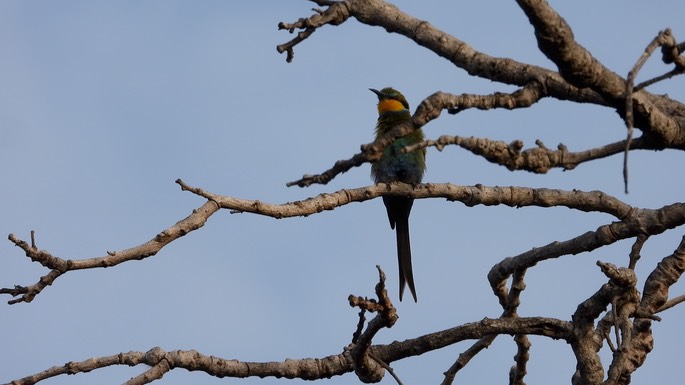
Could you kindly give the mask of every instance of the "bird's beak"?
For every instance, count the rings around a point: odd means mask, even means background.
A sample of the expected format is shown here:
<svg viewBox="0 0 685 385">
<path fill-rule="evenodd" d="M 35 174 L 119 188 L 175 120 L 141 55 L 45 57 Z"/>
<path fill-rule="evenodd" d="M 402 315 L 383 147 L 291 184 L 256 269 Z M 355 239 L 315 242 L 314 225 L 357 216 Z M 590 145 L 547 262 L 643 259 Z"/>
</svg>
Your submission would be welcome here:
<svg viewBox="0 0 685 385">
<path fill-rule="evenodd" d="M 377 95 L 379 99 L 382 99 L 382 95 L 383 96 L 380 91 L 377 90 L 372 88 L 370 88 L 368 89 Z"/>
</svg>

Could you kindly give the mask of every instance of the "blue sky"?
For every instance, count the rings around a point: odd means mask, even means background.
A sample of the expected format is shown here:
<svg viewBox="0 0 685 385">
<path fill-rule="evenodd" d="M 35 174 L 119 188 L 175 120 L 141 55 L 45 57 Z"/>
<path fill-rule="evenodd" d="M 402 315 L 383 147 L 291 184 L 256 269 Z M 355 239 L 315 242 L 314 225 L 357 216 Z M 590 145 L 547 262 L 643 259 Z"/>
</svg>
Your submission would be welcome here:
<svg viewBox="0 0 685 385">
<path fill-rule="evenodd" d="M 371 142 L 376 117 L 375 96 L 366 89 L 396 86 L 414 106 L 435 91 L 485 94 L 514 88 L 473 77 L 402 37 L 351 20 L 338 27 L 324 27 L 295 49 L 295 61 L 289 65 L 274 47 L 293 37 L 276 26 L 311 14 L 312 3 L 304 1 L 125 1 L 4 1 L 0 3 L 0 155 L 3 198 L 0 202 L 0 234 L 13 233 L 27 240 L 34 229 L 38 246 L 68 260 L 95 257 L 145 242 L 204 203 L 202 199 L 178 188 L 175 179 L 221 194 L 276 203 L 302 199 L 324 192 L 370 185 L 369 166 L 353 169 L 324 186 L 288 189 L 284 184 L 306 173 L 316 173 L 357 152 L 360 144 Z M 65 362 L 160 346 L 165 350 L 186 349 L 242 361 L 270 361 L 337 354 L 350 342 L 358 314 L 346 304 L 348 294 L 371 295 L 377 279 L 376 264 L 384 267 L 393 299 L 397 296 L 395 241 L 379 199 L 304 218 L 278 220 L 223 211 L 212 216 L 204 228 L 173 243 L 153 257 L 111 268 L 68 273 L 29 304 L 3 305 L 0 361 L 4 363 L 0 381 L 10 381 Z M 376 343 L 386 343 L 501 314 L 487 282 L 486 273 L 501 259 L 553 241 L 569 239 L 613 220 L 606 215 L 581 213 L 566 209 L 474 207 L 436 199 L 416 202 L 411 220 L 414 267 L 419 303 L 398 303 L 400 322 L 377 336 Z M 463 184 L 508 185 L 604 191 L 631 204 L 652 209 L 682 199 L 684 154 L 675 151 L 630 153 L 631 194 L 623 195 L 620 156 L 593 162 L 569 172 L 555 170 L 544 176 L 509 172 L 455 147 L 428 151 L 426 182 Z M 624 139 L 624 124 L 613 111 L 589 105 L 571 105 L 545 99 L 529 109 L 514 111 L 469 111 L 453 116 L 445 114 L 424 128 L 427 136 L 472 135 L 507 141 L 522 139 L 530 147 L 538 138 L 551 148 L 562 142 L 576 151 Z M 669 26 L 683 40 L 681 0 L 551 2 L 574 29 L 576 38 L 614 71 L 624 76 L 657 32 Z M 537 49 L 530 25 L 513 1 L 405 1 L 394 3 L 487 54 L 555 68 Z M 620 242 L 597 252 L 548 261 L 529 271 L 520 314 L 569 318 L 575 307 L 605 281 L 594 261 L 626 265 L 631 242 Z M 670 366 L 684 341 L 682 308 L 663 313 L 663 322 L 655 325 L 655 349 L 633 382 L 675 384 L 682 373 Z M 570 381 L 575 363 L 567 344 L 533 337 L 527 384 Z M 458 375 L 459 383 L 505 382 L 516 350 L 511 338 L 501 337 Z M 466 343 L 393 364 L 404 383 L 438 383 L 455 358 L 471 344 Z M 47 272 L 7 241 L 0 241 L 0 287 L 31 284 Z M 642 281 L 660 259 L 671 253 L 684 233 L 679 229 L 649 240 L 637 269 Z M 108 368 L 44 383 L 122 383 L 146 368 Z M 230 381 L 175 369 L 160 382 L 208 384 Z M 685 101 L 682 76 L 649 89 Z M 667 71 L 654 57 L 642 71 L 641 80 Z M 351 373 L 327 383 L 357 382 Z M 243 383 L 276 384 L 285 380 L 247 380 Z"/>
</svg>

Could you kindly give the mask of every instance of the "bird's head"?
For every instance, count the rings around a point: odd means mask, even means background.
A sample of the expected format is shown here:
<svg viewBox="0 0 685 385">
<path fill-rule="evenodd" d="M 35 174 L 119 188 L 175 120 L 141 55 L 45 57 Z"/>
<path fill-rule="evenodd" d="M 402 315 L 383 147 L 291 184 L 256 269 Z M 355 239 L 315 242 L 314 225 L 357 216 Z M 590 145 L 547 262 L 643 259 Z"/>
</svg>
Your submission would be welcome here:
<svg viewBox="0 0 685 385">
<path fill-rule="evenodd" d="M 409 105 L 405 97 L 398 91 L 390 87 L 386 87 L 381 90 L 369 89 L 376 94 L 378 98 L 378 106 L 377 106 L 379 115 L 382 115 L 387 112 L 392 112 L 396 111 L 409 110 Z"/>
</svg>

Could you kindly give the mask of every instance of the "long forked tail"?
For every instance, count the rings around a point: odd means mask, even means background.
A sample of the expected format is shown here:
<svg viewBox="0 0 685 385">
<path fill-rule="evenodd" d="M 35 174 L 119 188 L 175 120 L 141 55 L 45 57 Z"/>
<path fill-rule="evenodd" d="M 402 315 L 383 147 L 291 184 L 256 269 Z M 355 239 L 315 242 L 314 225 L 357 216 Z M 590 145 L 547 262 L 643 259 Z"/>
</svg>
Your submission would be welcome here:
<svg viewBox="0 0 685 385">
<path fill-rule="evenodd" d="M 400 286 L 399 293 L 400 302 L 402 301 L 403 293 L 405 286 L 405 282 L 409 287 L 414 301 L 417 302 L 417 298 L 413 276 L 409 230 L 408 216 L 401 218 L 397 218 L 396 227 L 397 248 L 400 280 L 399 281 Z"/>
<path fill-rule="evenodd" d="M 401 302 L 405 285 L 409 286 L 411 293 L 416 303 L 417 299 L 414 283 L 411 258 L 411 252 L 409 230 L 409 217 L 413 203 L 413 199 L 411 198 L 384 196 L 383 200 L 386 207 L 391 228 L 396 230 L 398 260 L 400 280 L 399 281 L 399 297 Z"/>
</svg>

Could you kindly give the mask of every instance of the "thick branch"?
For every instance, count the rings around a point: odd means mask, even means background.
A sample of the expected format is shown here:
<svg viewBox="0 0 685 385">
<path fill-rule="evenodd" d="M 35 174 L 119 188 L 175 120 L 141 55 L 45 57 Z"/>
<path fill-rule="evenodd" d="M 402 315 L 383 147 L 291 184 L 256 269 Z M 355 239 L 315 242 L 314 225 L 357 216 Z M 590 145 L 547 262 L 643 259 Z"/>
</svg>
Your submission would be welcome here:
<svg viewBox="0 0 685 385">
<path fill-rule="evenodd" d="M 560 74 L 570 83 L 580 88 L 590 88 L 607 96 L 611 99 L 617 99 L 623 96 L 624 81 L 616 74 L 608 70 L 583 47 L 575 41 L 571 28 L 561 16 L 544 0 L 518 0 L 517 2 L 524 12 L 535 29 L 535 34 L 540 50 L 557 65 Z"/>
<path fill-rule="evenodd" d="M 335 20 L 345 20 L 350 16 L 367 25 L 384 27 L 388 32 L 401 34 L 465 70 L 471 75 L 517 86 L 525 86 L 537 81 L 544 86 L 545 94 L 559 99 L 598 104 L 607 104 L 600 95 L 589 89 L 576 88 L 565 81 L 559 74 L 541 67 L 520 63 L 511 59 L 492 57 L 475 50 L 468 44 L 436 28 L 429 23 L 402 12 L 395 6 L 381 0 L 351 0 L 340 2 L 340 6 L 328 8 L 325 12 L 335 12 L 339 14 Z M 308 18 L 313 20 L 307 24 L 300 19 L 298 29 L 306 29 L 321 18 L 318 13 Z"/>
<path fill-rule="evenodd" d="M 176 368 L 181 368 L 191 371 L 201 371 L 213 376 L 221 378 L 226 377 L 240 378 L 251 377 L 270 377 L 312 380 L 321 379 L 343 374 L 351 371 L 351 364 L 344 354 L 333 355 L 319 359 L 310 359 L 288 360 L 281 362 L 245 362 L 205 355 L 193 350 L 178 350 L 167 352 L 156 346 L 147 352 L 135 352 L 121 353 L 111 356 L 94 358 L 79 362 L 70 362 L 60 367 L 56 366 L 39 373 L 13 381 L 12 385 L 31 385 L 43 380 L 66 374 L 73 374 L 82 373 L 114 365 L 125 365 L 129 366 L 144 365 L 150 366 L 149 370 L 137 377 L 135 383 L 145 384 L 159 378 L 165 373 Z M 165 365 L 165 369 L 159 370 L 161 365 Z"/>
<path fill-rule="evenodd" d="M 155 373 L 146 377 L 146 373 L 138 377 L 150 380 L 137 382 L 143 384 L 161 377 L 166 371 L 181 368 L 191 371 L 202 371 L 210 375 L 221 378 L 226 377 L 242 378 L 249 377 L 269 377 L 311 380 L 327 378 L 348 373 L 354 370 L 352 362 L 347 352 L 318 359 L 290 359 L 283 362 L 244 362 L 205 355 L 193 350 L 179 350 L 167 352 L 157 347 L 147 352 L 129 352 L 77 362 L 70 362 L 60 367 L 53 367 L 37 374 L 13 381 L 11 385 L 27 385 L 65 374 L 74 374 L 86 372 L 114 365 L 134 366 L 143 364 L 150 366 Z M 572 327 L 571 323 L 550 318 L 535 317 L 511 319 L 485 319 L 479 322 L 469 323 L 450 329 L 426 335 L 413 339 L 389 344 L 372 346 L 370 349 L 377 358 L 387 363 L 408 357 L 418 355 L 462 341 L 492 334 L 530 334 L 544 336 L 556 339 L 567 339 L 571 334 Z M 162 370 L 158 367 L 163 363 Z"/>
<path fill-rule="evenodd" d="M 544 86 L 545 95 L 565 100 L 573 100 L 599 104 L 605 103 L 599 95 L 590 90 L 583 90 L 570 85 L 556 73 L 537 66 L 524 64 L 508 58 L 500 58 L 492 57 L 475 50 L 468 44 L 438 29 L 426 21 L 415 18 L 401 11 L 395 6 L 380 0 L 347 1 L 350 14 L 364 24 L 383 27 L 388 32 L 401 34 L 465 70 L 471 75 L 480 77 L 512 85 L 525 86 L 534 82 L 538 82 Z"/>
<path fill-rule="evenodd" d="M 589 88 L 599 93 L 614 106 L 622 117 L 625 113 L 625 88 L 626 80 L 608 69 L 595 58 L 585 48 L 575 41 L 571 28 L 561 16 L 544 0 L 516 0 L 533 26 L 540 50 L 557 65 L 560 74 L 571 84 L 580 88 Z M 635 127 L 641 128 L 645 133 L 653 136 L 662 146 L 685 149 L 685 122 L 682 104 L 673 101 L 667 97 L 651 95 L 645 91 L 640 91 L 633 94 L 634 100 L 633 112 L 635 116 Z M 677 110 L 679 114 L 671 113 Z"/>
</svg>

